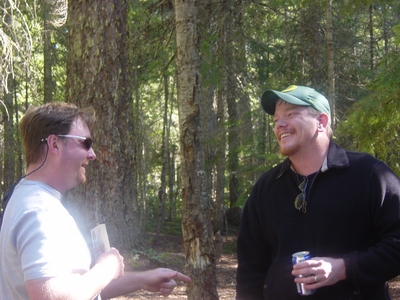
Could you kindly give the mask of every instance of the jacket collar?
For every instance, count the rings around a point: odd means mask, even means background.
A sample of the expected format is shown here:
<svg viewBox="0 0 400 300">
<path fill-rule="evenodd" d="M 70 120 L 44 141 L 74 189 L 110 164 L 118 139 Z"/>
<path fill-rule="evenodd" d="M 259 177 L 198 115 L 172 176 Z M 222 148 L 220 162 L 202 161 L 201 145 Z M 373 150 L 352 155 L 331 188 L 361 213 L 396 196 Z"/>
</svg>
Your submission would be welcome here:
<svg viewBox="0 0 400 300">
<path fill-rule="evenodd" d="M 321 168 L 321 172 L 324 172 L 331 168 L 344 168 L 348 166 L 349 166 L 349 161 L 345 150 L 339 146 L 335 143 L 331 141 L 329 145 L 328 152 L 328 154 L 324 161 L 324 162 Z M 277 177 L 278 178 L 284 174 L 282 173 L 284 173 L 291 168 L 291 162 L 289 158 L 286 158 L 282 163 L 280 169 L 280 171 Z"/>
</svg>

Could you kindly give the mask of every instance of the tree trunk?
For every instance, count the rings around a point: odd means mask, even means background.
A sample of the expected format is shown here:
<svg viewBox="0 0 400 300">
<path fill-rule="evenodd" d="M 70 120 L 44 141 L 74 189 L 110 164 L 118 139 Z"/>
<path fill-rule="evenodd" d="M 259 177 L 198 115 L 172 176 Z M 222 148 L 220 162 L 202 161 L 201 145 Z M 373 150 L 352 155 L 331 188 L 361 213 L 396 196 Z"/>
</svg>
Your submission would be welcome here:
<svg viewBox="0 0 400 300">
<path fill-rule="evenodd" d="M 24 159 L 23 151 L 21 145 L 22 145 L 20 132 L 19 131 L 16 126 L 14 130 L 15 132 L 15 137 L 14 141 L 16 146 L 15 153 L 15 165 L 16 163 L 15 170 L 15 178 L 19 178 L 25 173 L 24 168 Z M 15 108 L 14 112 L 15 124 L 19 124 L 19 120 L 20 118 L 19 113 L 20 109 L 19 108 L 19 104 L 17 98 L 16 91 L 14 88 L 14 108 Z"/>
<path fill-rule="evenodd" d="M 370 69 L 371 71 L 374 70 L 374 34 L 373 17 L 374 19 L 373 12 L 374 4 L 370 4 L 369 9 L 369 23 L 368 25 L 369 29 L 369 33 L 370 51 Z"/>
<path fill-rule="evenodd" d="M 226 221 L 224 202 L 225 202 L 225 181 L 226 159 L 226 138 L 227 134 L 225 122 L 226 122 L 226 116 L 227 80 L 226 63 L 225 50 L 227 46 L 225 38 L 225 19 L 221 18 L 218 23 L 218 37 L 216 50 L 217 64 L 221 70 L 216 93 L 217 108 L 216 112 L 217 130 L 217 140 L 215 152 L 216 176 L 215 183 L 215 206 L 213 222 L 213 229 L 215 233 L 219 231 L 224 232 L 224 220 Z"/>
<path fill-rule="evenodd" d="M 217 93 L 217 125 L 218 141 L 216 149 L 216 181 L 215 185 L 216 195 L 214 217 L 214 222 L 213 227 L 215 232 L 219 231 L 224 232 L 223 221 L 226 220 L 225 215 L 224 207 L 225 193 L 225 181 L 226 141 L 225 116 L 225 93 L 226 91 L 224 87 L 226 86 L 223 82 L 226 82 L 226 78 L 223 74 L 223 78 Z"/>
<path fill-rule="evenodd" d="M 91 1 L 79 0 L 70 0 L 69 4 L 68 21 L 67 19 L 69 37 L 68 42 L 67 80 L 66 89 L 68 101 L 76 103 L 79 107 L 91 106 L 95 109 L 98 120 L 97 125 L 92 133 L 95 141 L 94 148 L 97 155 L 97 160 L 89 165 L 87 175 L 88 181 L 86 185 L 78 188 L 68 197 L 70 209 L 77 208 L 81 212 L 86 224 L 89 229 L 99 223 L 105 223 L 108 230 L 111 244 L 124 252 L 140 245 L 141 239 L 140 228 L 136 208 L 135 178 L 134 165 L 133 112 L 130 66 L 128 57 L 127 4 L 125 0 L 95 0 Z"/>
<path fill-rule="evenodd" d="M 324 7 L 320 2 L 316 1 L 314 2 L 306 3 L 304 8 L 302 8 L 300 13 L 301 21 L 301 25 L 297 30 L 297 34 L 299 37 L 299 46 L 301 50 L 303 69 L 303 77 L 298 84 L 310 85 L 317 88 L 325 84 L 324 80 L 326 76 L 326 68 L 324 67 L 326 58 L 324 54 L 324 35 L 322 37 L 320 25 Z"/>
<path fill-rule="evenodd" d="M 13 97 L 14 87 L 14 83 L 13 74 L 9 74 L 7 77 L 7 90 L 5 89 L 3 90 L 4 96 L 4 104 L 8 110 L 3 112 L 4 128 L 4 172 L 3 178 L 4 186 L 4 195 L 8 191 L 13 184 L 15 180 L 15 141 L 14 137 L 16 129 L 14 123 L 14 101 Z"/>
<path fill-rule="evenodd" d="M 206 184 L 207 190 L 205 191 L 212 201 L 213 181 L 213 168 L 214 164 L 213 162 L 215 155 L 215 143 L 216 129 L 214 125 L 216 122 L 216 117 L 213 109 L 214 95 L 215 88 L 211 85 L 201 90 L 204 97 L 202 97 L 201 106 L 202 120 L 204 136 L 204 145 L 205 169 Z"/>
<path fill-rule="evenodd" d="M 216 100 L 216 90 L 215 81 L 213 78 L 217 77 L 218 69 L 212 62 L 217 55 L 216 52 L 217 47 L 209 38 L 213 36 L 214 29 L 213 10 L 218 5 L 214 5 L 210 2 L 202 2 L 197 6 L 198 22 L 197 27 L 203 38 L 201 42 L 203 44 L 209 45 L 208 51 L 203 51 L 199 61 L 204 61 L 204 63 L 207 67 L 204 66 L 201 74 L 202 80 L 201 91 L 202 99 L 201 103 L 202 127 L 204 135 L 204 147 L 205 171 L 207 191 L 206 192 L 209 196 L 213 204 L 212 209 L 213 218 L 212 216 L 213 231 L 214 233 L 221 228 L 215 229 L 215 219 L 217 207 L 215 199 L 214 175 L 215 173 L 215 153 L 217 141 L 216 114 L 214 109 Z"/>
<path fill-rule="evenodd" d="M 234 51 L 232 47 L 234 40 L 233 32 L 234 28 L 232 20 L 234 19 L 233 10 L 234 12 L 233 0 L 226 0 L 224 9 L 226 13 L 226 17 L 224 26 L 225 30 L 224 34 L 225 38 L 225 53 L 226 63 L 225 68 L 227 75 L 227 85 L 226 89 L 227 95 L 228 127 L 228 149 L 229 147 L 228 158 L 229 184 L 229 209 L 228 218 L 229 222 L 235 225 L 238 225 L 240 221 L 239 212 L 239 207 L 235 207 L 240 194 L 240 183 L 238 174 L 239 170 L 239 149 L 240 143 L 239 116 L 237 98 L 238 98 L 237 91 L 235 67 L 236 62 L 235 61 Z"/>
<path fill-rule="evenodd" d="M 4 148 L 2 166 L 1 166 L 3 171 L 2 173 L 3 189 L 3 195 L 1 199 L 5 196 L 10 189 L 13 184 L 15 180 L 15 141 L 14 134 L 16 130 L 15 129 L 13 117 L 14 111 L 14 101 L 13 97 L 14 87 L 14 83 L 13 74 L 11 73 L 7 75 L 7 88 L 3 88 L 4 102 L 0 104 L 5 106 L 3 110 L 2 118 L 4 121 Z M 0 210 L 0 229 L 2 222 L 3 212 L 7 203 L 1 201 Z"/>
<path fill-rule="evenodd" d="M 165 99 L 164 103 L 163 120 L 162 140 L 161 155 L 162 164 L 161 177 L 161 185 L 158 192 L 159 205 L 158 210 L 158 216 L 156 232 L 153 242 L 156 245 L 159 241 L 160 232 L 165 220 L 166 206 L 166 200 L 167 196 L 166 191 L 167 181 L 168 163 L 169 135 L 168 137 L 169 131 L 167 130 L 168 126 L 168 111 L 169 95 L 168 76 L 164 74 L 164 91 Z"/>
<path fill-rule="evenodd" d="M 334 130 L 336 123 L 335 98 L 335 85 L 334 64 L 334 60 L 333 37 L 332 13 L 332 0 L 327 0 L 326 15 L 327 22 L 326 35 L 327 47 L 328 77 L 328 97 L 330 104 L 331 109 L 332 127 Z"/>
<path fill-rule="evenodd" d="M 50 1 L 46 0 L 42 2 L 42 7 L 44 23 L 43 32 L 43 43 L 44 47 L 43 54 L 44 62 L 43 60 L 44 68 L 44 103 L 48 103 L 53 101 L 52 96 L 53 92 L 52 69 L 52 50 L 51 35 L 52 29 L 50 13 L 51 6 Z"/>
<path fill-rule="evenodd" d="M 182 217 L 183 239 L 186 263 L 185 267 L 186 273 L 193 279 L 187 288 L 188 299 L 196 300 L 201 299 L 219 299 L 216 288 L 215 257 L 212 235 L 211 216 L 211 204 L 207 192 L 205 173 L 200 97 L 199 68 L 199 44 L 197 30 L 195 0 L 175 0 L 175 10 L 177 54 L 179 119 L 181 153 L 182 203 Z"/>
<path fill-rule="evenodd" d="M 176 218 L 176 196 L 175 189 L 176 191 L 175 184 L 176 183 L 175 176 L 175 144 L 170 145 L 169 140 L 167 149 L 169 149 L 168 154 L 168 189 L 169 211 L 168 218 L 170 221 Z M 167 132 L 168 140 L 170 139 L 171 135 L 171 128 L 173 125 L 172 117 L 174 109 L 174 94 L 176 83 L 173 79 L 172 89 L 172 93 L 170 97 L 170 104 L 168 121 Z"/>
<path fill-rule="evenodd" d="M 214 101 L 215 87 L 211 85 L 202 90 L 205 92 L 201 94 L 205 96 L 202 98 L 202 116 L 204 137 L 205 171 L 207 191 L 206 192 L 210 199 L 212 204 L 212 220 L 213 234 L 222 228 L 215 228 L 216 223 L 215 218 L 220 216 L 218 207 L 218 203 L 216 201 L 216 194 L 214 193 L 215 189 L 214 183 L 216 183 L 215 177 L 216 173 L 215 165 L 216 151 L 216 145 L 217 143 L 216 138 L 218 135 L 216 125 L 216 115 L 213 109 L 214 105 Z"/>
<path fill-rule="evenodd" d="M 168 199 L 169 203 L 168 218 L 169 221 L 175 220 L 176 214 L 176 203 L 175 198 L 176 200 L 175 185 L 176 181 L 175 180 L 175 153 L 174 146 L 169 152 L 170 157 L 169 155 L 168 181 Z"/>
<path fill-rule="evenodd" d="M 143 113 L 141 103 L 139 80 L 139 67 L 140 63 L 138 58 L 136 57 L 133 63 L 133 86 L 134 102 L 133 123 L 133 127 L 135 131 L 134 139 L 135 151 L 134 168 L 137 172 L 136 182 L 134 184 L 137 191 L 137 201 L 139 208 L 139 227 L 141 232 L 144 232 L 146 227 L 146 218 L 147 210 L 146 203 L 147 186 L 146 182 L 147 170 L 147 162 L 145 158 L 146 156 L 144 144 L 145 140 L 143 136 L 143 119 L 142 121 Z"/>
</svg>

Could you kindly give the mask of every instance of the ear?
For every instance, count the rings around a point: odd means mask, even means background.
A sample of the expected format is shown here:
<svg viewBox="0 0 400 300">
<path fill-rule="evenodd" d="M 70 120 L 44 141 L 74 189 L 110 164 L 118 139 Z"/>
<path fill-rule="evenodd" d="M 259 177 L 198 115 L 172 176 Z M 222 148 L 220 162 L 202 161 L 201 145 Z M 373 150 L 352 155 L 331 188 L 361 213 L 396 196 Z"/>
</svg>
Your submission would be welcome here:
<svg viewBox="0 0 400 300">
<path fill-rule="evenodd" d="M 47 145 L 49 148 L 49 152 L 56 154 L 58 154 L 59 150 L 58 145 L 58 140 L 59 140 L 57 136 L 53 134 L 47 138 Z"/>
<path fill-rule="evenodd" d="M 318 129 L 321 130 L 324 128 L 326 129 L 327 125 L 328 125 L 329 119 L 328 115 L 324 113 L 320 113 L 318 117 L 317 116 L 318 125 Z"/>
</svg>

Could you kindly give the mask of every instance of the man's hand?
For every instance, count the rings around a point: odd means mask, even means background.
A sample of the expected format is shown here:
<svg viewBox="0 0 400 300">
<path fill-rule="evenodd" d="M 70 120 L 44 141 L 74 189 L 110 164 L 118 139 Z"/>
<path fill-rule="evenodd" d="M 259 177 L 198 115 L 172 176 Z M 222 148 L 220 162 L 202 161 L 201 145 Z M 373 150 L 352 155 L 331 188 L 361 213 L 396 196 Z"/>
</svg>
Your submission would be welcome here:
<svg viewBox="0 0 400 300">
<path fill-rule="evenodd" d="M 112 280 L 118 279 L 120 277 L 124 275 L 124 260 L 117 249 L 111 247 L 110 251 L 104 253 L 99 256 L 96 262 L 96 265 L 100 265 L 104 268 L 103 272 L 110 274 L 112 274 Z"/>
<path fill-rule="evenodd" d="M 182 281 L 187 283 L 191 281 L 189 277 L 177 271 L 169 269 L 162 268 L 158 268 L 153 270 L 145 271 L 146 274 L 143 276 L 147 279 L 144 282 L 143 289 L 147 290 L 151 292 L 159 292 L 165 297 L 167 297 L 177 285 L 176 280 Z"/>
<path fill-rule="evenodd" d="M 303 275 L 309 277 L 296 277 L 295 280 L 296 283 L 303 283 L 306 289 L 316 289 L 325 286 L 333 285 L 339 281 L 346 279 L 346 273 L 344 261 L 343 259 L 337 259 L 325 257 L 314 257 L 309 260 L 303 261 L 293 266 L 292 274 L 295 276 Z"/>
</svg>

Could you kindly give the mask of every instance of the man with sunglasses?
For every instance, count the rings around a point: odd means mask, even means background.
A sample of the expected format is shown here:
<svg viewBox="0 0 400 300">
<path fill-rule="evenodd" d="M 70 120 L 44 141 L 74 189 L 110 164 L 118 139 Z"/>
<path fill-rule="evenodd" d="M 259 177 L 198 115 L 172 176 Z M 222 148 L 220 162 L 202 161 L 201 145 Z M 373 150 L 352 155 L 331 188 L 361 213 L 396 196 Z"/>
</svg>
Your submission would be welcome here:
<svg viewBox="0 0 400 300">
<path fill-rule="evenodd" d="M 94 126 L 95 118 L 92 110 L 77 108 L 74 104 L 60 103 L 50 103 L 37 107 L 30 107 L 20 122 L 20 130 L 26 158 L 27 173 L 13 188 L 9 196 L 0 233 L 0 299 L 29 299 L 33 300 L 62 299 L 100 299 L 100 295 L 104 299 L 120 296 L 143 288 L 167 296 L 176 286 L 175 280 L 189 282 L 190 278 L 176 271 L 161 268 L 142 272 L 124 272 L 123 258 L 115 248 L 99 256 L 93 265 L 90 251 L 74 220 L 61 203 L 63 194 L 68 190 L 86 182 L 85 168 L 97 157 L 92 147 L 91 130 Z"/>
<path fill-rule="evenodd" d="M 288 158 L 261 176 L 254 186 L 245 205 L 237 243 L 238 258 L 237 281 L 237 300 L 272 299 L 304 299 L 304 293 L 308 299 L 390 299 L 387 281 L 400 273 L 400 182 L 396 175 L 382 162 L 367 154 L 346 151 L 332 141 L 331 118 L 328 100 L 312 88 L 301 86 L 290 86 L 285 91 L 266 90 L 261 97 L 261 105 L 266 112 L 273 116 L 275 133 L 281 154 Z M 311 259 L 298 263 L 292 263 L 292 255 L 302 251 L 309 252 Z"/>
</svg>

